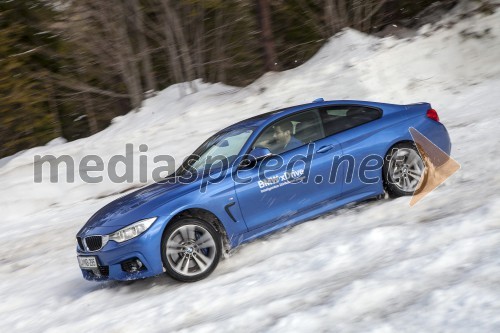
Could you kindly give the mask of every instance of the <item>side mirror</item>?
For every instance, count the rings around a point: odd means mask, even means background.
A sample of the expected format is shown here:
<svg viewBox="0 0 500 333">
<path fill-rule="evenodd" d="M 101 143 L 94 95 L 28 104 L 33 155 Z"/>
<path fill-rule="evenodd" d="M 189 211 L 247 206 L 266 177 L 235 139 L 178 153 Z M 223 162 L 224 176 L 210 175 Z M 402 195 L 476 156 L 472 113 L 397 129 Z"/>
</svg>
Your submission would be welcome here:
<svg viewBox="0 0 500 333">
<path fill-rule="evenodd" d="M 242 160 L 240 164 L 240 168 L 249 168 L 256 164 L 256 162 L 265 158 L 273 155 L 269 149 L 268 148 L 260 147 L 254 147 L 250 152 L 246 158 Z"/>
<path fill-rule="evenodd" d="M 251 156 L 256 160 L 260 160 L 265 158 L 266 157 L 271 156 L 273 155 L 269 149 L 264 147 L 256 147 L 252 149 L 249 154 Z"/>
<path fill-rule="evenodd" d="M 215 146 L 220 147 L 228 147 L 229 145 L 229 144 L 228 140 L 224 140 L 220 142 Z"/>
</svg>

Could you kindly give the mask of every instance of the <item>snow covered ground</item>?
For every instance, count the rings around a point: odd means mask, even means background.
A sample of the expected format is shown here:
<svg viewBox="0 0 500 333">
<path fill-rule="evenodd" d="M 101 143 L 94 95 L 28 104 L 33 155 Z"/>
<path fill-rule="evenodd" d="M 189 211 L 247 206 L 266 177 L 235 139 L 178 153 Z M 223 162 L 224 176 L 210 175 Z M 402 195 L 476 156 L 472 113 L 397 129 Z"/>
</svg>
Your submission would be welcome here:
<svg viewBox="0 0 500 333">
<path fill-rule="evenodd" d="M 1 199 L 0 268 L 0 332 L 78 332 L 92 330 L 115 332 L 214 332 L 229 331 L 310 332 L 314 331 L 433 332 L 500 332 L 500 132 L 498 128 L 500 121 L 500 12 L 490 16 L 476 16 L 430 33 L 433 28 L 426 26 L 413 40 L 377 39 L 349 30 L 334 38 L 307 63 L 288 72 L 267 74 L 249 86 L 241 89 L 217 84 L 199 84 L 200 92 L 179 100 L 177 87 L 170 87 L 147 101 L 141 110 L 116 119 L 111 127 L 91 137 L 73 142 L 34 148 L 0 163 Z M 409 208 L 409 198 L 369 202 L 336 211 L 329 215 L 241 247 L 207 279 L 193 284 L 182 284 L 164 276 L 128 283 L 94 283 L 83 280 L 75 258 L 75 233 L 95 211 L 127 189 L 138 184 L 114 184 L 107 180 L 100 184 L 72 183 L 33 183 L 33 159 L 35 154 L 72 155 L 77 161 L 86 154 L 97 154 L 105 159 L 125 152 L 125 143 L 148 144 L 149 155 L 170 154 L 181 159 L 215 131 L 238 120 L 280 107 L 311 101 L 318 97 L 329 99 L 361 99 L 400 103 L 430 101 L 448 128 L 453 142 L 453 156 L 462 166 L 461 170 L 415 207 Z"/>
</svg>

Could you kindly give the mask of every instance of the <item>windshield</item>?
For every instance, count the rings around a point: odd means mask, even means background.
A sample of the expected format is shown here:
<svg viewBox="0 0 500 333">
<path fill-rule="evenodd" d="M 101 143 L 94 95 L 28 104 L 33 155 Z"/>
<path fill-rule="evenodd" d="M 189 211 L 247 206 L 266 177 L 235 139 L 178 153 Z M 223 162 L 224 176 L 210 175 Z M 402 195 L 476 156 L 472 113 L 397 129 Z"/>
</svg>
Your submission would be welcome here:
<svg viewBox="0 0 500 333">
<path fill-rule="evenodd" d="M 251 135 L 253 130 L 247 128 L 228 131 L 222 131 L 215 134 L 206 141 L 197 149 L 186 160 L 179 168 L 176 172 L 177 177 L 183 174 L 189 169 L 192 171 L 198 171 L 210 168 L 213 169 L 219 168 L 226 164 L 231 165 L 237 157 L 243 146 Z"/>
</svg>

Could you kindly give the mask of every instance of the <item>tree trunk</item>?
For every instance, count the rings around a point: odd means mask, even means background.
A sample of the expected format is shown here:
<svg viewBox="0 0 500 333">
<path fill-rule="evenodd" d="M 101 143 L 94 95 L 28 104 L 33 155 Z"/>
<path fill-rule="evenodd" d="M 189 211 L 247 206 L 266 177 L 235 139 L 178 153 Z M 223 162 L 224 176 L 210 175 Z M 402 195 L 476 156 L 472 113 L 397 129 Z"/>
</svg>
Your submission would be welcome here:
<svg viewBox="0 0 500 333">
<path fill-rule="evenodd" d="M 349 26 L 349 20 L 350 22 L 348 15 L 349 15 L 347 7 L 347 3 L 346 0 L 336 0 L 336 9 L 337 15 L 336 15 L 338 19 L 340 29 Z"/>
<path fill-rule="evenodd" d="M 179 58 L 177 46 L 175 42 L 175 39 L 173 35 L 172 30 L 167 21 L 168 20 L 164 20 L 163 28 L 166 45 L 166 49 L 174 82 L 179 84 L 185 81 L 183 76 L 181 63 Z M 181 88 L 180 90 L 181 97 L 185 95 L 185 91 Z"/>
<path fill-rule="evenodd" d="M 353 23 L 353 27 L 358 30 L 361 31 L 362 11 L 363 7 L 362 0 L 353 0 L 352 2 L 352 6 L 351 10 L 352 10 Z"/>
<path fill-rule="evenodd" d="M 95 112 L 91 97 L 88 93 L 84 93 L 83 96 L 85 112 L 89 129 L 91 135 L 97 133 L 99 130 Z"/>
<path fill-rule="evenodd" d="M 176 11 L 171 5 L 169 0 L 162 0 L 163 6 L 167 20 L 170 23 L 171 31 L 175 39 L 175 43 L 178 47 L 180 59 L 181 60 L 185 76 L 190 85 L 192 92 L 196 92 L 198 90 L 193 82 L 195 78 L 194 72 L 193 63 L 187 41 L 185 37 L 181 23 Z"/>
<path fill-rule="evenodd" d="M 336 14 L 334 6 L 334 0 L 326 0 L 325 3 L 324 7 L 325 17 L 325 23 L 328 30 L 328 35 L 331 36 L 335 34 L 337 29 Z"/>
<path fill-rule="evenodd" d="M 198 18 L 196 27 L 195 32 L 196 30 L 195 37 L 195 60 L 196 64 L 195 68 L 196 76 L 199 78 L 206 79 L 204 63 L 204 50 L 203 50 L 205 43 L 205 10 L 202 4 L 199 4 L 197 10 L 197 18 Z"/>
<path fill-rule="evenodd" d="M 265 62 L 265 71 L 274 71 L 279 69 L 276 52 L 272 29 L 271 18 L 271 12 L 270 7 L 269 0 L 258 0 L 258 9 L 261 31 L 261 36 L 264 50 Z"/>
<path fill-rule="evenodd" d="M 223 39 L 224 35 L 224 29 L 222 28 L 224 16 L 223 15 L 223 11 L 219 10 L 216 14 L 215 21 L 216 30 L 214 48 L 214 57 L 216 69 L 215 74 L 215 81 L 221 82 L 225 82 L 226 80 L 225 70 L 224 51 Z"/>
<path fill-rule="evenodd" d="M 49 94 L 48 99 L 48 103 L 51 116 L 53 120 L 54 126 L 54 136 L 57 137 L 63 137 L 63 132 L 59 111 L 57 105 L 57 97 L 55 94 L 54 88 L 52 82 L 48 79 L 45 84 L 47 90 Z"/>
<path fill-rule="evenodd" d="M 132 0 L 132 9 L 134 21 L 134 24 L 136 28 L 136 35 L 138 46 L 138 50 L 141 60 L 143 76 L 145 81 L 145 87 L 147 91 L 156 91 L 157 89 L 155 75 L 154 75 L 150 52 L 144 31 L 144 15 L 141 7 L 140 6 L 139 0 Z"/>
<path fill-rule="evenodd" d="M 92 13 L 97 16 L 97 18 L 102 27 L 102 32 L 107 38 L 94 38 L 96 43 L 102 43 L 97 48 L 109 52 L 111 58 L 107 61 L 110 67 L 115 67 L 125 85 L 133 108 L 140 108 L 143 97 L 143 92 L 141 78 L 141 73 L 138 67 L 137 60 L 129 33 L 128 32 L 127 12 L 125 5 L 118 0 L 109 0 L 105 1 L 95 1 L 96 10 Z"/>
</svg>

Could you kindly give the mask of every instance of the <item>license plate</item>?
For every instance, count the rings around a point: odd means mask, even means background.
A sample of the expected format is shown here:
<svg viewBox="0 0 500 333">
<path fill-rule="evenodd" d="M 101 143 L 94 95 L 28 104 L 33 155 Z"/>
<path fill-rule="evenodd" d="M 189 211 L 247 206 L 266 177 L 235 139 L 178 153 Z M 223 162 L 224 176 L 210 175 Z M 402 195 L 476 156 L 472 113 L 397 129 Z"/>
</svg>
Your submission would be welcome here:
<svg viewBox="0 0 500 333">
<path fill-rule="evenodd" d="M 90 256 L 78 256 L 78 260 L 80 268 L 97 268 L 98 266 L 96 257 Z"/>
</svg>

